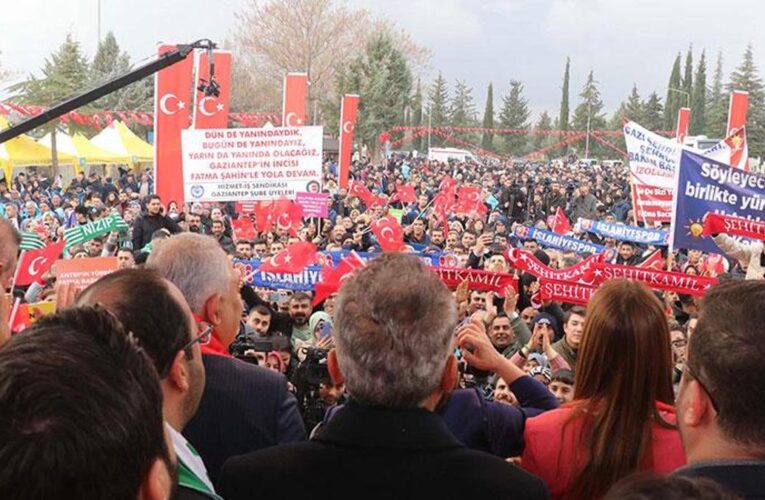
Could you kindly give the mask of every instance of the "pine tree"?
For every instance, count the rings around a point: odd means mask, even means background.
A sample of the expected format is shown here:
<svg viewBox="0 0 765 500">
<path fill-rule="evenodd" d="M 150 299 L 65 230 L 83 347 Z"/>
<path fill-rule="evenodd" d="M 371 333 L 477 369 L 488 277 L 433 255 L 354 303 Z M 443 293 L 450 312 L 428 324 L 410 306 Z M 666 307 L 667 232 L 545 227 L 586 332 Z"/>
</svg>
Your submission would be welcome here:
<svg viewBox="0 0 765 500">
<path fill-rule="evenodd" d="M 723 82 L 723 57 L 722 52 L 719 52 L 717 58 L 713 79 L 706 105 L 705 117 L 706 119 L 705 134 L 711 138 L 721 138 L 725 136 L 729 97 L 724 93 Z"/>
<path fill-rule="evenodd" d="M 380 132 L 403 122 L 405 109 L 410 100 L 412 81 L 412 75 L 405 57 L 394 45 L 392 38 L 386 33 L 382 32 L 370 39 L 365 48 L 348 66 L 338 82 L 340 93 L 356 93 L 362 96 L 360 101 L 356 130 L 357 138 L 369 145 L 377 146 L 377 137 Z"/>
<path fill-rule="evenodd" d="M 503 104 L 499 119 L 502 128 L 517 129 L 526 129 L 529 127 L 528 120 L 530 113 L 528 107 L 528 102 L 523 96 L 523 85 L 520 81 L 512 80 L 509 94 L 503 97 Z M 527 139 L 522 135 L 518 134 L 509 134 L 503 136 L 505 140 L 506 151 L 515 156 L 521 156 Z"/>
<path fill-rule="evenodd" d="M 678 90 L 682 90 L 682 84 L 680 72 L 681 58 L 680 52 L 678 53 L 674 62 L 669 80 L 667 92 L 667 96 L 665 100 L 663 129 L 668 130 L 674 130 L 675 128 L 677 114 L 679 109 L 683 104 L 682 94 L 678 93 Z"/>
<path fill-rule="evenodd" d="M 558 130 L 567 131 L 569 127 L 569 93 L 570 71 L 570 58 L 567 57 L 563 80 L 561 101 L 559 118 L 557 122 Z"/>
<path fill-rule="evenodd" d="M 535 131 L 547 131 L 552 130 L 553 126 L 552 120 L 547 111 L 543 111 L 534 127 Z M 532 140 L 532 146 L 534 151 L 542 149 L 549 140 L 550 136 L 539 134 L 534 134 Z"/>
<path fill-rule="evenodd" d="M 99 44 L 91 66 L 90 85 L 95 86 L 127 72 L 132 68 L 129 55 L 120 49 L 114 35 L 110 30 Z M 97 109 L 114 110 L 149 110 L 153 107 L 154 91 L 154 77 L 150 76 L 106 96 L 94 102 L 91 106 Z"/>
<path fill-rule="evenodd" d="M 642 117 L 643 121 L 642 125 L 649 130 L 657 131 L 662 128 L 663 118 L 663 106 L 661 102 L 661 99 L 656 92 L 652 92 L 648 98 L 643 104 L 643 108 Z"/>
<path fill-rule="evenodd" d="M 455 88 L 454 96 L 451 102 L 449 112 L 449 122 L 452 126 L 459 127 L 475 126 L 476 122 L 476 110 L 472 95 L 472 91 L 463 80 L 457 80 Z"/>
<path fill-rule="evenodd" d="M 681 107 L 686 107 L 690 106 L 690 101 L 693 90 L 693 64 L 692 45 L 686 54 L 684 74 L 682 81 L 682 89 L 686 94 L 681 94 L 682 98 L 681 100 L 682 104 Z"/>
<path fill-rule="evenodd" d="M 26 103 L 44 106 L 50 106 L 63 100 L 72 97 L 87 87 L 89 66 L 86 56 L 82 53 L 79 43 L 69 34 L 62 45 L 46 60 L 42 69 L 43 78 L 31 77 L 24 82 L 11 88 L 21 92 L 20 100 Z M 58 167 L 56 137 L 56 121 L 43 126 L 43 132 L 50 132 L 52 136 L 51 143 L 53 172 L 58 174 Z"/>
<path fill-rule="evenodd" d="M 484 129 L 494 129 L 493 93 L 493 85 L 490 81 L 487 91 L 487 99 L 482 124 Z M 482 136 L 482 148 L 488 150 L 493 150 L 493 134 L 486 132 L 484 132 Z"/>
<path fill-rule="evenodd" d="M 692 135 L 698 135 L 703 133 L 706 127 L 706 117 L 705 113 L 706 101 L 706 72 L 705 51 L 702 51 L 697 68 L 695 77 L 695 81 L 691 98 L 691 116 L 689 132 Z"/>
<path fill-rule="evenodd" d="M 606 120 L 603 111 L 604 106 L 597 86 L 597 82 L 594 77 L 594 71 L 590 70 L 587 79 L 579 96 L 581 100 L 579 105 L 575 109 L 572 119 L 572 129 L 582 131 L 603 129 L 606 125 Z M 590 151 L 586 152 L 591 156 L 596 156 L 602 150 L 590 140 Z"/>
<path fill-rule="evenodd" d="M 587 131 L 587 122 L 589 116 L 590 124 L 590 130 L 604 129 L 606 122 L 603 111 L 604 106 L 597 85 L 598 82 L 594 79 L 594 72 L 591 70 L 579 96 L 581 100 L 574 112 L 571 125 L 574 130 Z"/>
<path fill-rule="evenodd" d="M 412 100 L 412 106 L 413 110 L 412 117 L 412 127 L 418 127 L 422 126 L 422 99 L 421 84 L 419 76 L 417 80 L 416 92 Z M 412 150 L 421 151 L 422 143 L 422 136 L 418 135 L 412 142 Z"/>
<path fill-rule="evenodd" d="M 643 107 L 636 84 L 633 83 L 633 87 L 631 92 L 624 104 L 624 114 L 628 119 L 643 124 Z M 617 129 L 622 129 L 621 125 L 617 127 Z"/>
<path fill-rule="evenodd" d="M 741 63 L 730 76 L 729 91 L 738 90 L 749 92 L 747 120 L 746 124 L 747 142 L 750 156 L 760 156 L 765 154 L 765 85 L 758 74 L 758 70 L 754 62 L 752 46 L 748 44 Z"/>
<path fill-rule="evenodd" d="M 438 76 L 431 86 L 428 97 L 428 106 L 430 123 L 434 127 L 440 125 L 444 125 L 447 123 L 449 95 L 446 81 L 440 72 Z"/>
</svg>

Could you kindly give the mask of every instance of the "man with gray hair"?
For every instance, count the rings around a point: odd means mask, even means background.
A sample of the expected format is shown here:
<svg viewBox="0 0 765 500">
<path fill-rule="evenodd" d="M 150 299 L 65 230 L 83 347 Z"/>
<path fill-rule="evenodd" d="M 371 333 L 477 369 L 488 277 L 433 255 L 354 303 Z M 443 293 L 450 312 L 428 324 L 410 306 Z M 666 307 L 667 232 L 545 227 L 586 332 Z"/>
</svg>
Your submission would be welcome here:
<svg viewBox="0 0 765 500">
<path fill-rule="evenodd" d="M 185 428 L 183 434 L 198 451 L 206 466 L 211 480 L 215 483 L 220 467 L 230 457 L 283 443 L 305 440 L 305 429 L 299 413 L 296 400 L 287 390 L 287 382 L 284 376 L 273 371 L 235 359 L 229 353 L 228 348 L 238 334 L 243 307 L 240 295 L 240 277 L 215 239 L 208 236 L 191 233 L 183 233 L 168 238 L 150 254 L 146 266 L 173 283 L 184 295 L 198 323 L 212 325 L 213 333 L 207 344 L 201 346 L 203 362 L 206 374 L 206 383 L 198 411 Z"/>
<path fill-rule="evenodd" d="M 453 349 L 455 345 L 456 307 L 450 291 L 416 256 L 391 253 L 375 259 L 344 283 L 335 307 L 335 349 L 328 354 L 328 368 L 334 384 L 345 384 L 351 399 L 322 429 L 312 441 L 281 446 L 230 459 L 223 467 L 219 484 L 221 495 L 230 500 L 260 497 L 331 499 L 359 492 L 366 498 L 548 498 L 545 486 L 540 480 L 508 464 L 502 459 L 466 448 L 450 433 L 443 420 L 434 412 L 455 385 L 458 375 Z M 337 471 L 341 470 L 348 493 L 337 494 Z"/>
</svg>

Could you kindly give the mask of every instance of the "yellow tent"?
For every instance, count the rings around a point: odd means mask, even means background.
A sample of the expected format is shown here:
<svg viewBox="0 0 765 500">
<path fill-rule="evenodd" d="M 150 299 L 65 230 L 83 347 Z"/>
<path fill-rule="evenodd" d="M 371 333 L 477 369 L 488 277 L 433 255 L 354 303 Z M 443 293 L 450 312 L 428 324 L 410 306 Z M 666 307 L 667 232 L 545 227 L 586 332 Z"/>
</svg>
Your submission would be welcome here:
<svg viewBox="0 0 765 500">
<path fill-rule="evenodd" d="M 129 157 L 129 162 L 134 168 L 137 163 L 148 162 L 153 162 L 154 158 L 154 147 L 137 136 L 121 121 L 114 121 L 97 135 L 89 140 L 92 144 L 105 150 L 111 151 L 117 154 Z"/>
<path fill-rule="evenodd" d="M 87 138 L 80 134 L 76 134 L 73 136 L 58 132 L 56 136 L 57 150 L 71 155 L 78 158 L 79 162 L 74 169 L 79 173 L 81 169 L 82 164 L 131 164 L 131 158 L 126 155 L 121 155 L 99 147 L 91 143 Z M 48 134 L 36 142 L 50 148 L 52 135 Z"/>
<path fill-rule="evenodd" d="M 14 167 L 37 165 L 44 166 L 51 165 L 52 161 L 52 153 L 51 149 L 43 145 L 39 144 L 33 139 L 25 134 L 0 144 L 0 164 L 4 171 L 7 184 L 10 185 Z M 77 158 L 64 152 L 58 152 L 58 161 L 63 164 L 77 165 Z M 7 128 L 9 124 L 7 120 L 0 116 L 0 130 Z"/>
</svg>

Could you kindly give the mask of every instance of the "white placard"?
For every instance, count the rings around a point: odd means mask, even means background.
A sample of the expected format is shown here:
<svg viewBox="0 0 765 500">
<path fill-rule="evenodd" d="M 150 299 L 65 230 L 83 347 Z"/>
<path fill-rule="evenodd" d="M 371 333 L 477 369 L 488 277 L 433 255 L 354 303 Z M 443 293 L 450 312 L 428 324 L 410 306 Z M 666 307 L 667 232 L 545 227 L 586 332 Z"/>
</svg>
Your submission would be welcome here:
<svg viewBox="0 0 765 500">
<path fill-rule="evenodd" d="M 292 127 L 288 128 L 188 129 L 182 131 L 183 176 L 185 197 L 186 201 L 244 201 L 251 200 L 294 199 L 297 192 L 318 192 L 320 188 L 322 167 L 322 149 L 323 127 Z"/>
</svg>

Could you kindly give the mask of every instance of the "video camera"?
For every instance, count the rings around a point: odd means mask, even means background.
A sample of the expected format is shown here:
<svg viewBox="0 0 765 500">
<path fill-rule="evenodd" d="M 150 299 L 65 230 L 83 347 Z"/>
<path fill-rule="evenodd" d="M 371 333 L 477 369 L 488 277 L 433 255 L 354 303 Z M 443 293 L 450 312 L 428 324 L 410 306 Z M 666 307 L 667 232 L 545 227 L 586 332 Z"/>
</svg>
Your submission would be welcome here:
<svg viewBox="0 0 765 500">
<path fill-rule="evenodd" d="M 328 350 L 310 347 L 300 350 L 306 356 L 296 369 L 294 381 L 296 389 L 296 396 L 306 429 L 312 429 L 323 420 L 326 410 L 326 406 L 320 394 L 320 384 L 332 384 L 327 365 Z"/>
</svg>

